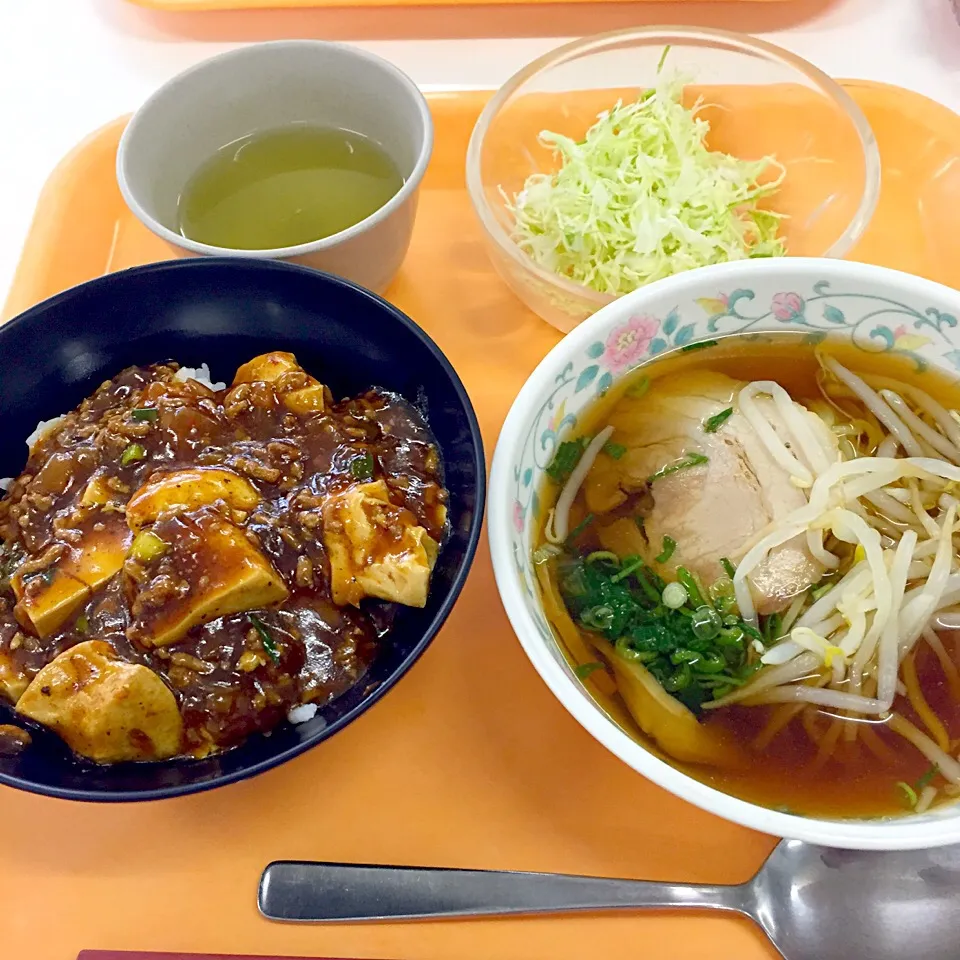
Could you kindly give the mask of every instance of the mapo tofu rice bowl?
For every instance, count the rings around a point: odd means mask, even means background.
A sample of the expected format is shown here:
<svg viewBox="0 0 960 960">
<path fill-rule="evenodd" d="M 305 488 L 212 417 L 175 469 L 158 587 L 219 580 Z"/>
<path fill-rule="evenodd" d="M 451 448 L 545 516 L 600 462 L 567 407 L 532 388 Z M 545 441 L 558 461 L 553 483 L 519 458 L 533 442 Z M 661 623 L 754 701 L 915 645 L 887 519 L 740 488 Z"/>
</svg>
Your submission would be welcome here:
<svg viewBox="0 0 960 960">
<path fill-rule="evenodd" d="M 29 452 L 23 473 L 3 481 L 0 513 L 0 697 L 14 711 L 13 722 L 0 724 L 0 755 L 29 751 L 37 727 L 57 733 L 79 761 L 102 765 L 211 757 L 241 745 L 250 736 L 312 719 L 320 709 L 361 682 L 388 638 L 399 607 L 425 608 L 433 570 L 447 532 L 447 499 L 440 450 L 421 411 L 397 394 L 375 388 L 343 399 L 301 366 L 293 353 L 273 350 L 241 364 L 230 383 L 212 383 L 208 371 L 167 362 L 118 370 L 75 409 L 40 425 L 27 441 Z"/>
<path fill-rule="evenodd" d="M 960 840 L 960 401 L 957 292 L 892 271 L 835 261 L 798 259 L 720 265 L 652 285 L 605 308 L 562 341 L 530 377 L 506 420 L 494 459 L 489 529 L 498 587 L 515 630 L 535 667 L 568 710 L 616 755 L 666 789 L 719 815 L 769 833 L 837 846 L 887 849 L 929 846 Z"/>
</svg>

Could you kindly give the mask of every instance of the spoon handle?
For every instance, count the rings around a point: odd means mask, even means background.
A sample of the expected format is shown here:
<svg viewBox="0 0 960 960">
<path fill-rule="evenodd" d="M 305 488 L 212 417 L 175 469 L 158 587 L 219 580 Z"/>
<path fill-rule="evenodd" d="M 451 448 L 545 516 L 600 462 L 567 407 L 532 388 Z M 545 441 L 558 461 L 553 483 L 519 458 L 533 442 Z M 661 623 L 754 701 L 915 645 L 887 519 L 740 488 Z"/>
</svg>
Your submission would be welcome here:
<svg viewBox="0 0 960 960">
<path fill-rule="evenodd" d="M 553 874 L 293 861 L 279 861 L 268 865 L 261 879 L 258 902 L 262 915 L 273 920 L 329 922 L 334 921 L 403 920 L 635 908 L 663 908 L 686 907 L 745 912 L 742 887 L 662 883 Z"/>
</svg>

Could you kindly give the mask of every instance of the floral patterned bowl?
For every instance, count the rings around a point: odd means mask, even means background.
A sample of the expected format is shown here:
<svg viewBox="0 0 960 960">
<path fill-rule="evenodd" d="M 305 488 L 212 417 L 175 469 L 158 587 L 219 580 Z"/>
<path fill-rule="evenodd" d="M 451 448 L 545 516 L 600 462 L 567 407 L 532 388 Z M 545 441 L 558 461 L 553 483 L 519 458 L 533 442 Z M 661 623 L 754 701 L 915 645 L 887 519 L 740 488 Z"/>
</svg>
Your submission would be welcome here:
<svg viewBox="0 0 960 960">
<path fill-rule="evenodd" d="M 935 367 L 955 375 L 960 369 L 960 291 L 888 269 L 829 259 L 790 258 L 779 260 L 751 260 L 714 266 L 671 277 L 618 299 L 583 322 L 545 357 L 523 387 L 508 414 L 497 445 L 491 472 L 488 525 L 495 576 L 506 612 L 530 660 L 562 704 L 598 740 L 631 767 L 678 796 L 727 819 L 770 834 L 833 846 L 862 849 L 910 849 L 960 842 L 960 806 L 938 808 L 925 814 L 882 820 L 825 820 L 787 814 L 742 801 L 705 785 L 660 760 L 607 718 L 566 663 L 542 611 L 531 561 L 533 541 L 544 506 L 540 496 L 545 471 L 559 442 L 575 432 L 580 418 L 617 379 L 663 353 L 732 334 L 799 331 L 812 347 L 828 337 L 843 340 L 868 353 L 886 352 L 908 357 L 921 373 Z"/>
</svg>

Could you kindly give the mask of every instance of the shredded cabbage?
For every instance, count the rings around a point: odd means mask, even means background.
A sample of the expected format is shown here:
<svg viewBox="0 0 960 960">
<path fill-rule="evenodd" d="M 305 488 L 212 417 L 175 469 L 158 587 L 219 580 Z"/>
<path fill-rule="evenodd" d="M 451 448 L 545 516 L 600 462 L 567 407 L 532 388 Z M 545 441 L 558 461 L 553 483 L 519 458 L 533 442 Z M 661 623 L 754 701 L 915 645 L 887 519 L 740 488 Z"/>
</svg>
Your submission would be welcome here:
<svg viewBox="0 0 960 960">
<path fill-rule="evenodd" d="M 782 215 L 759 207 L 757 201 L 774 194 L 785 173 L 773 156 L 750 162 L 707 148 L 705 139 L 711 127 L 699 115 L 702 99 L 688 109 L 682 102 L 684 79 L 675 75 L 658 78 L 657 86 L 647 91 L 634 103 L 618 104 L 600 115 L 581 142 L 546 130 L 539 135 L 540 144 L 552 148 L 561 165 L 555 174 L 532 174 L 508 207 L 515 217 L 514 241 L 542 267 L 601 292 L 618 296 L 667 275 L 709 264 L 747 258 L 785 255 L 784 241 L 776 236 Z M 779 168 L 779 176 L 762 184 L 758 180 L 771 165 Z"/>
</svg>

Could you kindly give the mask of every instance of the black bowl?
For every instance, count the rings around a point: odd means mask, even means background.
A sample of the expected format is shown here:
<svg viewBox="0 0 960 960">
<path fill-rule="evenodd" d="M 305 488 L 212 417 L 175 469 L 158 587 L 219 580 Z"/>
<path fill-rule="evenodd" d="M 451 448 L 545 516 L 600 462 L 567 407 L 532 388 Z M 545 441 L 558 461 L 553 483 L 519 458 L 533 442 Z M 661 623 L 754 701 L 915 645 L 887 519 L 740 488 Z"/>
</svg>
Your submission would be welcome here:
<svg viewBox="0 0 960 960">
<path fill-rule="evenodd" d="M 41 733 L 18 758 L 0 758 L 0 783 L 55 797 L 93 801 L 146 800 L 177 796 L 223 785 L 266 771 L 330 737 L 375 703 L 409 669 L 441 627 L 464 584 L 480 535 L 485 486 L 485 468 L 481 437 L 471 403 L 456 372 L 432 340 L 399 310 L 355 284 L 302 267 L 268 261 L 197 259 L 160 263 L 106 276 L 67 291 L 31 309 L 0 328 L 0 425 L 0 477 L 19 474 L 25 461 L 24 441 L 38 422 L 73 408 L 93 389 L 128 365 L 174 359 L 187 366 L 210 363 L 214 379 L 230 379 L 237 366 L 258 353 L 279 349 L 294 351 L 301 363 L 343 397 L 375 385 L 397 392 L 416 404 L 425 415 L 442 451 L 449 493 L 450 535 L 439 556 L 426 609 L 404 609 L 365 680 L 322 710 L 315 719 L 297 726 L 284 723 L 268 737 L 257 735 L 221 757 L 100 767 L 77 761 L 55 735 Z M 10 722 L 14 711 L 3 706 L 0 722 Z"/>
</svg>

